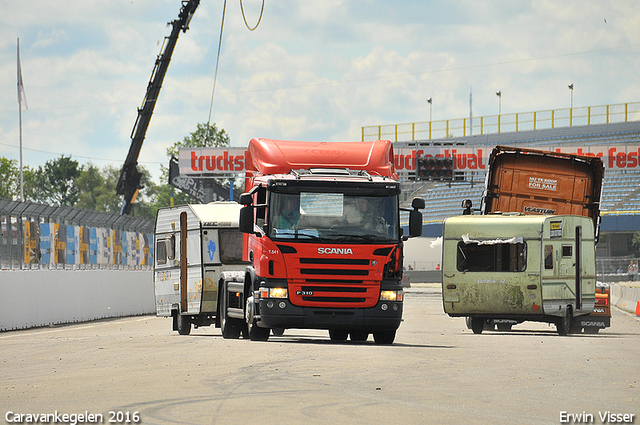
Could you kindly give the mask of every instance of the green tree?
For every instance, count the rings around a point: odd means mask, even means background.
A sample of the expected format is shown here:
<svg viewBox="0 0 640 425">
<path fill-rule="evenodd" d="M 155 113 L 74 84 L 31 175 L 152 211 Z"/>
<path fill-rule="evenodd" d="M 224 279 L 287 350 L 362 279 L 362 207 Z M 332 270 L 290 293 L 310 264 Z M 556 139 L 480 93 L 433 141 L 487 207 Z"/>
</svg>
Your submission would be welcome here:
<svg viewBox="0 0 640 425">
<path fill-rule="evenodd" d="M 17 162 L 16 160 L 10 160 L 0 156 L 0 198 L 9 199 L 13 199 L 19 177 L 19 171 L 16 166 Z"/>
<path fill-rule="evenodd" d="M 0 156 L 0 198 L 9 199 L 19 199 L 20 195 L 20 182 L 19 169 L 17 165 L 17 160 L 10 160 Z M 25 200 L 36 202 L 44 202 L 43 192 L 42 188 L 43 184 L 36 171 L 27 166 L 23 166 L 23 182 L 24 196 Z"/>
<path fill-rule="evenodd" d="M 71 159 L 71 156 L 67 157 L 63 156 L 54 160 L 47 161 L 44 167 L 38 167 L 37 173 L 38 179 L 42 181 L 42 186 L 45 199 L 48 203 L 69 206 L 74 206 L 78 199 L 78 189 L 74 181 L 80 176 L 81 170 L 77 161 Z"/>
<path fill-rule="evenodd" d="M 105 189 L 105 181 L 101 173 L 99 168 L 91 164 L 82 168 L 80 174 L 75 183 L 78 190 L 78 199 L 75 206 L 82 209 L 89 210 L 95 210 L 99 211 L 98 202 L 98 198 Z"/>
<path fill-rule="evenodd" d="M 173 156 L 177 158 L 179 155 L 179 148 L 205 147 L 226 147 L 230 146 L 231 141 L 229 136 L 224 129 L 218 129 L 215 123 L 212 125 L 205 123 L 204 124 L 198 123 L 195 131 L 184 137 L 182 141 L 174 143 L 171 147 L 167 149 L 167 158 L 169 159 Z"/>
</svg>

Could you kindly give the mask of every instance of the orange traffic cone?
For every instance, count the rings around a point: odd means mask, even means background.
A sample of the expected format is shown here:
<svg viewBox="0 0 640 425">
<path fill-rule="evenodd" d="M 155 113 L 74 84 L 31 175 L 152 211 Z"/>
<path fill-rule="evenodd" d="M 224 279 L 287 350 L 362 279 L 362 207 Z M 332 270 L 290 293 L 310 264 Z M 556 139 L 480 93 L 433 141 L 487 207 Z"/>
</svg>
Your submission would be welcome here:
<svg viewBox="0 0 640 425">
<path fill-rule="evenodd" d="M 635 316 L 640 316 L 640 301 L 638 301 L 636 307 L 635 312 Z"/>
</svg>

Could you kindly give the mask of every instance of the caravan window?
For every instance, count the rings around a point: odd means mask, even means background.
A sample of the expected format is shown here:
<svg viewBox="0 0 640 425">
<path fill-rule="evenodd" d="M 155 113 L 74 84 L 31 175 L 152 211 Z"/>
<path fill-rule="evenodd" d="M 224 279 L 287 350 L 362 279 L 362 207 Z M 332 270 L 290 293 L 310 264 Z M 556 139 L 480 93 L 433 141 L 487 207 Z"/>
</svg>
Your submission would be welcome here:
<svg viewBox="0 0 640 425">
<path fill-rule="evenodd" d="M 553 246 L 551 245 L 545 245 L 544 250 L 544 265 L 545 269 L 553 269 Z"/>
<path fill-rule="evenodd" d="M 504 243 L 484 244 L 459 242 L 457 252 L 457 270 L 463 272 L 520 272 L 526 270 L 526 260 L 527 248 L 526 243 Z"/>
<path fill-rule="evenodd" d="M 166 245 L 167 257 L 170 261 L 175 259 L 175 235 L 171 235 L 167 240 L 166 238 Z"/>
<path fill-rule="evenodd" d="M 166 243 L 164 239 L 157 241 L 156 250 L 156 257 L 157 263 L 158 265 L 165 264 L 166 264 L 167 260 Z"/>
<path fill-rule="evenodd" d="M 228 264 L 243 263 L 243 234 L 237 230 L 219 230 L 220 257 L 223 264 Z"/>
</svg>

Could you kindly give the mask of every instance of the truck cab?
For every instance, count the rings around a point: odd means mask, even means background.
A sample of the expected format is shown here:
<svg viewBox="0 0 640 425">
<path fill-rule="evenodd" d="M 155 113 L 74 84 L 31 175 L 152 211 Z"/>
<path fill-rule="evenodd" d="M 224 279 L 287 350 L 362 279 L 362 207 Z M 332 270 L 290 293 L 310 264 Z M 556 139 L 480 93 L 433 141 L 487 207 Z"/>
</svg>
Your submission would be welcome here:
<svg viewBox="0 0 640 425">
<path fill-rule="evenodd" d="M 400 223 L 399 186 L 393 167 L 392 144 L 387 141 L 344 143 L 293 142 L 253 139 L 249 145 L 245 194 L 241 195 L 240 230 L 245 233 L 244 259 L 251 264 L 246 271 L 244 288 L 240 295 L 244 304 L 244 318 L 251 340 L 267 340 L 270 329 L 303 328 L 327 329 L 332 340 L 365 341 L 370 333 L 377 343 L 392 343 L 402 319 L 404 293 L 402 287 L 403 242 L 407 237 L 421 235 L 423 199 L 415 199 L 410 214 L 409 235 L 404 235 Z M 230 309 L 231 320 L 238 317 L 237 304 Z"/>
</svg>

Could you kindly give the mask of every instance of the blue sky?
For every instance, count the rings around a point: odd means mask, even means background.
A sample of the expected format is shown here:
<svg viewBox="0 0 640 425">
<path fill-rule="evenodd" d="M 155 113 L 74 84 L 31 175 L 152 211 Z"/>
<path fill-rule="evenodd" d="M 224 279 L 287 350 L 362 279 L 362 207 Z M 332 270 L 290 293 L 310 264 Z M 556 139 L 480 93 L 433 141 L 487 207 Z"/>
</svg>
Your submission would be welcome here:
<svg viewBox="0 0 640 425">
<path fill-rule="evenodd" d="M 253 136 L 294 140 L 352 141 L 361 139 L 361 126 L 429 120 L 428 97 L 433 98 L 433 120 L 469 117 L 469 91 L 473 91 L 473 116 L 495 115 L 499 106 L 496 91 L 502 91 L 502 113 L 568 108 L 570 101 L 569 83 L 574 83 L 574 106 L 589 106 L 640 101 L 640 9 L 635 0 L 487 1 L 283 0 L 265 0 L 263 20 L 254 32 L 246 29 L 238 1 L 228 1 L 212 121 L 229 133 L 233 146 L 245 146 Z M 22 70 L 29 110 L 23 111 L 24 164 L 36 167 L 63 154 L 72 156 L 82 163 L 121 166 L 128 152 L 131 132 L 164 37 L 171 31 L 165 24 L 177 18 L 181 0 L 0 0 L 0 155 L 14 160 L 19 157 L 18 106 L 16 92 L 16 40 L 20 37 Z M 160 166 L 167 162 L 165 150 L 208 120 L 223 0 L 202 0 L 188 30 L 180 35 L 139 160 L 158 179 Z M 263 0 L 242 0 L 249 25 L 256 23 Z"/>
</svg>

